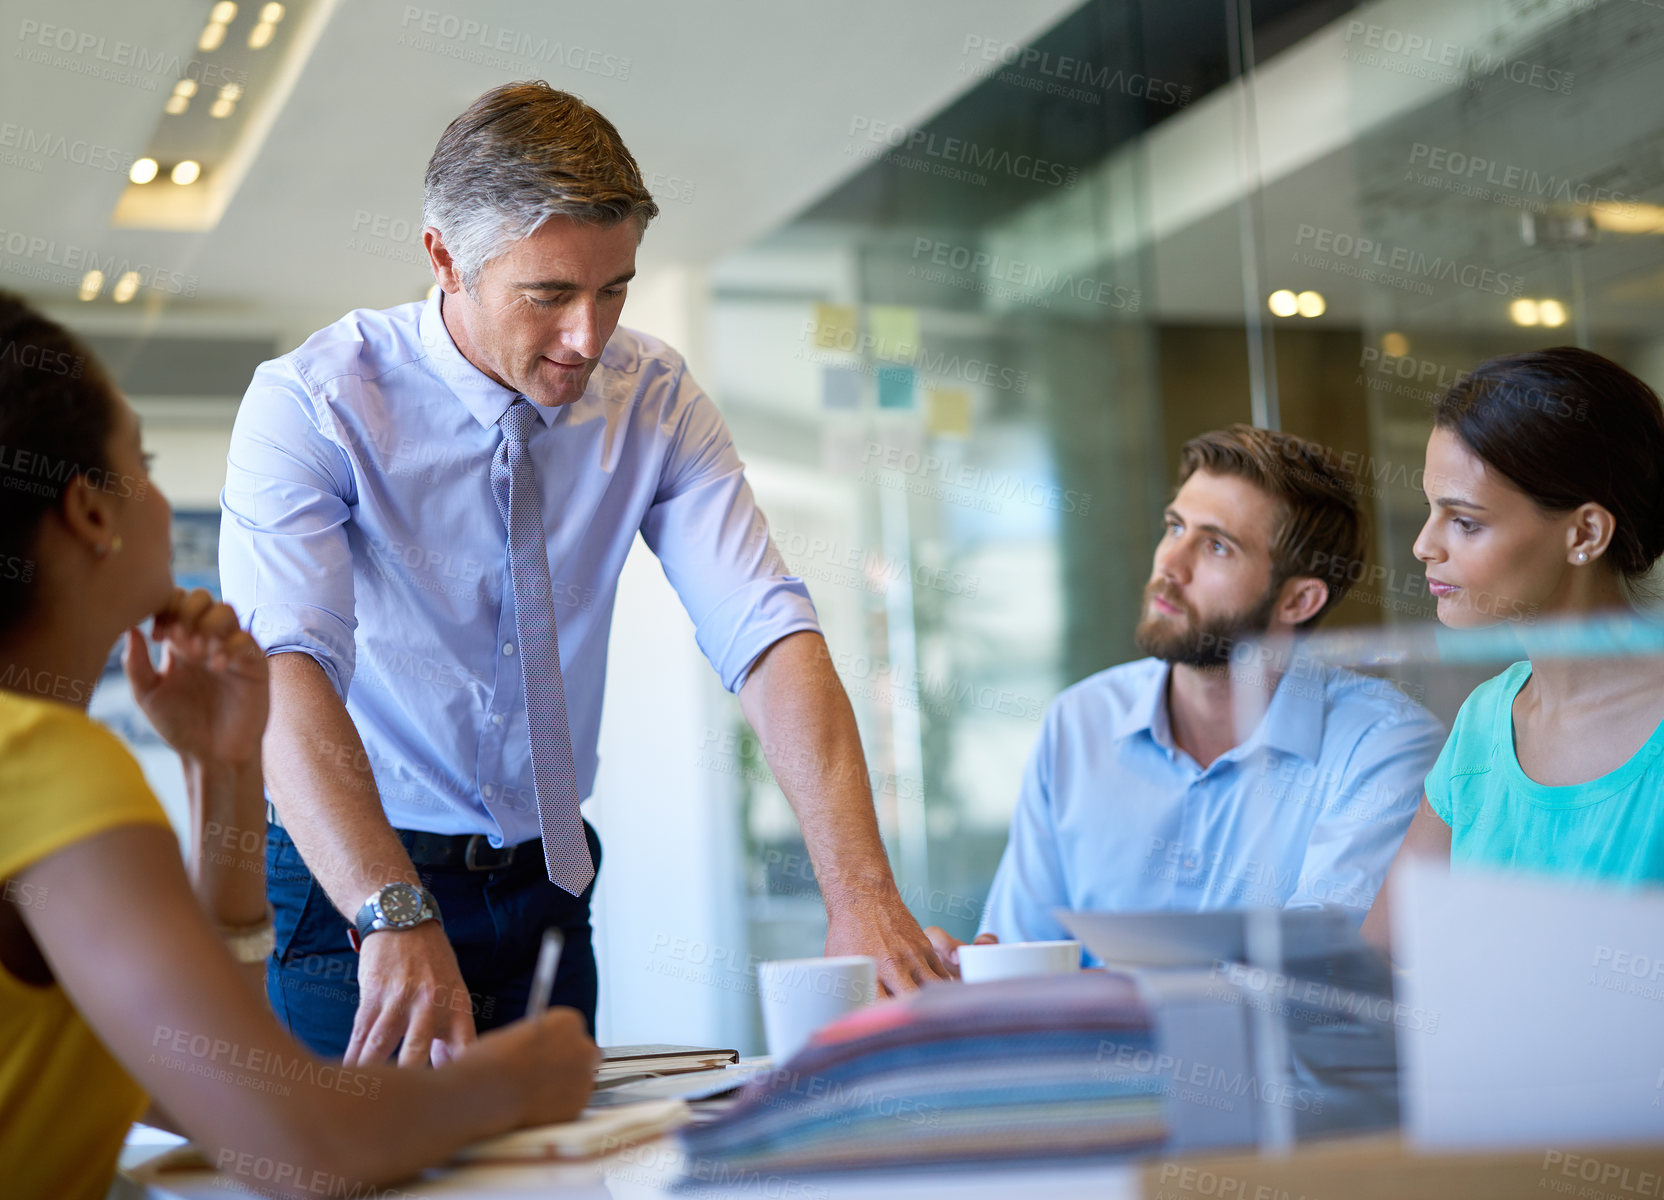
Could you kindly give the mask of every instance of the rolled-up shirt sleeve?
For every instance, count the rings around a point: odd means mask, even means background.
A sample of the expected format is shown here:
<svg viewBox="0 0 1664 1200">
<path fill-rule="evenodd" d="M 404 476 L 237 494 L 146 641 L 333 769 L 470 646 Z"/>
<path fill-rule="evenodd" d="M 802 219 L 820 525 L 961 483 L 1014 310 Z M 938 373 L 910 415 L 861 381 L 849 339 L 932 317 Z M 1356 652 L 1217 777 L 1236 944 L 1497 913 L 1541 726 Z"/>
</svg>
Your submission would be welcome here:
<svg viewBox="0 0 1664 1200">
<path fill-rule="evenodd" d="M 329 435 L 327 412 L 291 364 L 281 359 L 261 365 L 240 407 L 232 434 L 222 506 L 220 558 L 222 593 L 268 656 L 288 652 L 309 653 L 322 667 L 344 702 L 355 667 L 353 570 L 346 526 L 354 499 L 354 484 L 346 453 Z"/>
<path fill-rule="evenodd" d="M 794 632 L 821 630 L 805 581 L 791 574 L 773 544 L 765 517 L 756 504 L 728 430 L 714 404 L 683 371 L 677 377 L 670 450 L 657 493 L 641 525 L 642 538 L 655 554 L 695 625 L 698 645 L 731 693 L 740 690 L 757 658 L 774 642 Z"/>
</svg>

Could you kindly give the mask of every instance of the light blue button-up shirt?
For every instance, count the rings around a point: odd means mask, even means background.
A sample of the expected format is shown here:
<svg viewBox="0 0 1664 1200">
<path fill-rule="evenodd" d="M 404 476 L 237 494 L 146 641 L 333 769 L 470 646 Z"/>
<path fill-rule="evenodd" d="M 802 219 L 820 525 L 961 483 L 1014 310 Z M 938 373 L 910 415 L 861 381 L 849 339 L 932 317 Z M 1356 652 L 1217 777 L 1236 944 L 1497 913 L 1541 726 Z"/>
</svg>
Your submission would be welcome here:
<svg viewBox="0 0 1664 1200">
<path fill-rule="evenodd" d="M 1444 740 L 1440 723 L 1384 680 L 1317 666 L 1284 675 L 1255 732 L 1204 769 L 1173 742 L 1166 699 L 1170 666 L 1153 658 L 1099 672 L 1065 691 L 1050 706 L 1025 773 L 1006 849 L 994 879 L 982 927 L 1006 941 L 1068 938 L 1052 911 L 1196 911 L 1231 908 L 1345 906 L 1362 921 L 1422 797 L 1423 782 Z"/>
<path fill-rule="evenodd" d="M 517 396 L 467 362 L 446 332 L 436 297 L 384 311 L 356 310 L 257 371 L 235 421 L 224 493 L 220 552 L 223 592 L 267 653 L 305 652 L 322 664 L 361 736 L 392 826 L 442 833 L 486 833 L 494 846 L 539 836 L 513 609 L 506 532 L 490 487 L 490 464 L 502 435 L 496 423 Z M 657 556 L 695 625 L 697 642 L 729 690 L 738 690 L 759 654 L 788 633 L 819 628 L 806 586 L 786 570 L 750 490 L 726 426 L 677 353 L 653 338 L 621 328 L 610 339 L 581 399 L 558 409 L 538 408 L 543 423 L 530 437 L 544 514 L 561 663 L 580 798 L 593 789 L 610 623 L 620 571 L 638 530 Z"/>
</svg>

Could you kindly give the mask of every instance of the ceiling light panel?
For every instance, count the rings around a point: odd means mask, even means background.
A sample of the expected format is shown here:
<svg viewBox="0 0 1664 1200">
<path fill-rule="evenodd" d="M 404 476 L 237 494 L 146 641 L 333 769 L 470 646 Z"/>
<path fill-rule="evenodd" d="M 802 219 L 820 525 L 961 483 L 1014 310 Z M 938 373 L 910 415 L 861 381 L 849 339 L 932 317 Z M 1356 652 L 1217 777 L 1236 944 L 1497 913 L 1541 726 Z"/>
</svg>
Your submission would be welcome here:
<svg viewBox="0 0 1664 1200">
<path fill-rule="evenodd" d="M 117 202 L 111 221 L 115 227 L 205 231 L 215 226 L 253 160 L 339 0 L 300 0 L 279 4 L 220 0 L 203 8 L 204 20 L 193 50 L 181 54 L 182 75 L 157 102 L 157 125 L 142 153 L 158 165 L 157 172 L 143 183 L 134 177 Z"/>
</svg>

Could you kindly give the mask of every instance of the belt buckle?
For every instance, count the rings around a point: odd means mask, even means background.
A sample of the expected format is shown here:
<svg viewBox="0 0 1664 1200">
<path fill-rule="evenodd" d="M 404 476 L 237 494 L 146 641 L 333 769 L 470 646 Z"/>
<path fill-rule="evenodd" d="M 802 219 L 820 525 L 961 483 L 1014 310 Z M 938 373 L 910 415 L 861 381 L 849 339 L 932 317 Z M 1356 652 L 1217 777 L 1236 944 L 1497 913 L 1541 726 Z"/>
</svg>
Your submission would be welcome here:
<svg viewBox="0 0 1664 1200">
<path fill-rule="evenodd" d="M 495 870 L 510 864 L 514 857 L 515 846 L 509 845 L 496 850 L 490 847 L 487 835 L 476 834 L 470 836 L 465 848 L 464 863 L 467 870 L 475 871 Z M 481 845 L 500 857 L 496 861 L 481 863 L 478 858 L 478 852 Z"/>
</svg>

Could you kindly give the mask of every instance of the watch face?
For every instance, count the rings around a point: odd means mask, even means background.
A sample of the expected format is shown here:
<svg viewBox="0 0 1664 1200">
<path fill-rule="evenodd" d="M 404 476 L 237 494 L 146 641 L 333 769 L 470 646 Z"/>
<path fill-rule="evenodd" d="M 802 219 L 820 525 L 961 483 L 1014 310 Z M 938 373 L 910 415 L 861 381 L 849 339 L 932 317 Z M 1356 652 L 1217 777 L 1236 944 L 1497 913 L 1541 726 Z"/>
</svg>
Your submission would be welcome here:
<svg viewBox="0 0 1664 1200">
<path fill-rule="evenodd" d="M 378 907 L 382 921 L 395 928 L 407 927 L 416 923 L 422 914 L 423 900 L 419 890 L 412 885 L 403 882 L 386 885 L 379 894 Z"/>
</svg>

